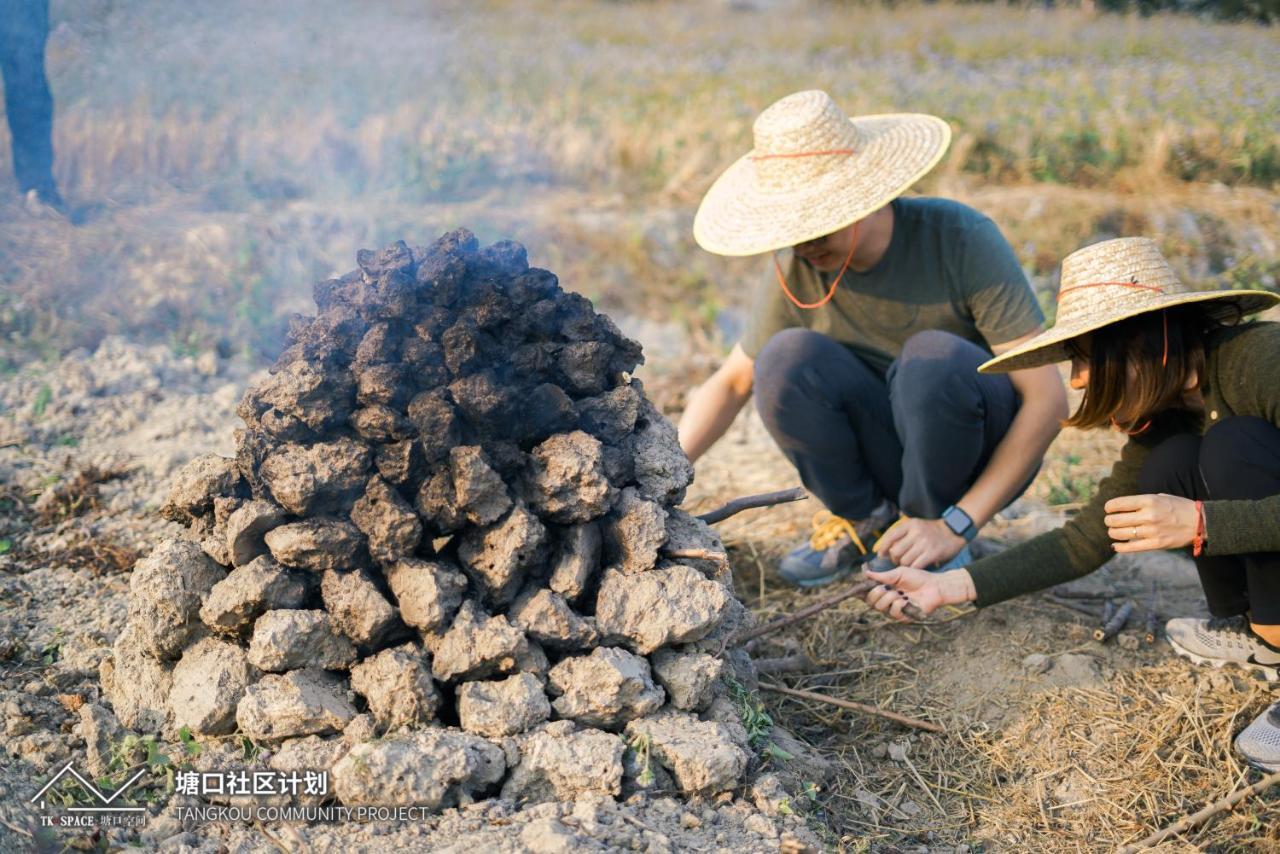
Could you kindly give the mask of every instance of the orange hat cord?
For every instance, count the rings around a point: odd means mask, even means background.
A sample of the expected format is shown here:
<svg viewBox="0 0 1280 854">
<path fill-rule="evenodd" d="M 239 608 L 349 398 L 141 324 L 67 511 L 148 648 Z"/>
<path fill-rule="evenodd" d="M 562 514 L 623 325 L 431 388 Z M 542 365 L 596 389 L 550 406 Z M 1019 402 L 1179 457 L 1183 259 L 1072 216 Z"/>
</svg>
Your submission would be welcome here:
<svg viewBox="0 0 1280 854">
<path fill-rule="evenodd" d="M 802 309 L 815 309 L 826 305 L 833 297 L 841 281 L 851 262 L 858 245 L 859 231 L 859 222 L 853 224 L 852 244 L 836 278 L 823 298 L 813 303 L 805 303 L 800 301 L 789 288 L 777 256 L 777 252 L 773 252 L 773 258 L 777 280 L 785 294 L 794 305 Z"/>
</svg>

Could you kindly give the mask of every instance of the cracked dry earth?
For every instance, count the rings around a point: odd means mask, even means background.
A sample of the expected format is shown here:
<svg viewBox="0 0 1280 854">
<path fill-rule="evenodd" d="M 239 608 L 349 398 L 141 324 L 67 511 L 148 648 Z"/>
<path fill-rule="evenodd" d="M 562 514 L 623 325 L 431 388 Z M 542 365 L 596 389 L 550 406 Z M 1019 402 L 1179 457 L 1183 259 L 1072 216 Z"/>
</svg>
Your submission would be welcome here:
<svg viewBox="0 0 1280 854">
<path fill-rule="evenodd" d="M 790 808 L 791 797 L 765 763 L 752 782 L 718 795 L 685 797 L 673 788 L 624 793 L 621 800 L 595 793 L 522 807 L 508 797 L 455 806 L 423 821 L 289 826 L 239 822 L 185 823 L 174 813 L 185 797 L 166 795 L 165 769 L 270 762 L 269 748 L 247 761 L 239 736 L 207 739 L 199 756 L 192 756 L 175 732 L 162 733 L 151 755 L 168 758 L 152 766 L 112 713 L 98 674 L 127 621 L 130 575 L 134 561 L 182 530 L 158 513 L 177 471 L 202 454 L 234 455 L 235 408 L 246 388 L 266 379 L 266 373 L 208 354 L 194 359 L 170 351 L 109 338 L 94 352 L 74 352 L 53 366 L 20 372 L 0 386 L 0 483 L 5 484 L 0 500 L 0 694 L 5 748 L 0 755 L 0 850 L 137 845 L 148 849 L 196 851 L 311 850 L 475 850 L 800 851 L 820 845 L 805 819 Z M 29 799 L 66 762 L 106 772 L 112 760 L 148 768 L 156 783 L 143 792 L 155 798 L 145 828 L 89 831 L 39 829 Z"/>
</svg>

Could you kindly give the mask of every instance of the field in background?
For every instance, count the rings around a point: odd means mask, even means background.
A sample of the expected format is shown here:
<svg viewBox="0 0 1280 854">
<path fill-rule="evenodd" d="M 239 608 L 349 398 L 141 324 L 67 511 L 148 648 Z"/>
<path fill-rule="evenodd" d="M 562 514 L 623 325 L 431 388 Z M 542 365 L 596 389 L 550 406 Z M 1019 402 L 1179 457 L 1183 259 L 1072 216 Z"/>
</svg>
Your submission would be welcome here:
<svg viewBox="0 0 1280 854">
<path fill-rule="evenodd" d="M 712 258 L 694 247 L 688 229 L 698 198 L 722 167 L 749 147 L 751 119 L 768 103 L 798 88 L 825 87 L 853 114 L 917 109 L 944 115 L 957 133 L 948 157 L 921 189 L 972 201 L 997 217 L 1047 296 L 1057 261 L 1085 241 L 1116 234 L 1158 233 L 1192 280 L 1273 286 L 1278 268 L 1276 181 L 1280 179 L 1280 92 L 1272 66 L 1280 41 L 1273 29 L 1171 16 L 1146 18 L 981 6 L 763 2 L 753 11 L 722 2 L 536 2 L 348 4 L 333 2 L 178 4 L 152 1 L 55 0 L 48 63 L 56 101 L 57 177 L 76 209 L 77 226 L 29 220 L 15 205 L 0 208 L 0 324 L 7 366 L 119 332 L 170 341 L 177 348 L 271 353 L 285 312 L 308 310 L 311 281 L 352 267 L 355 249 L 402 237 L 422 242 L 459 223 L 487 237 L 512 236 L 529 244 L 533 258 L 612 310 L 677 324 L 709 342 L 731 333 L 760 265 Z M 0 193 L 12 179 L 0 158 Z"/>
</svg>

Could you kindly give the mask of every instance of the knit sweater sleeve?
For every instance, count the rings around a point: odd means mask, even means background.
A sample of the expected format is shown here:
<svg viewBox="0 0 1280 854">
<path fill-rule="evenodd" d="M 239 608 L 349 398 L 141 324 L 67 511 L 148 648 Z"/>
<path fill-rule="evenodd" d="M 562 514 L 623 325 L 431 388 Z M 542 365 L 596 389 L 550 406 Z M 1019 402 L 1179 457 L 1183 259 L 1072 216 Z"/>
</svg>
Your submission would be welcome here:
<svg viewBox="0 0 1280 854">
<path fill-rule="evenodd" d="M 1080 577 L 1097 569 L 1114 554 L 1104 521 L 1106 503 L 1114 497 L 1137 494 L 1138 474 L 1149 450 L 1147 446 L 1131 440 L 1126 444 L 1108 476 L 1102 480 L 1093 499 L 1074 517 L 1061 528 L 1041 535 L 995 555 L 976 561 L 968 568 L 977 593 L 976 605 L 983 607 Z"/>
<path fill-rule="evenodd" d="M 1250 326 L 1222 346 L 1218 356 L 1217 376 L 1223 400 L 1234 414 L 1260 417 L 1280 429 L 1280 323 L 1258 323 Z M 1204 552 L 1209 555 L 1245 554 L 1259 552 L 1280 552 L 1280 495 L 1257 500 L 1211 500 L 1204 503 L 1206 539 Z"/>
</svg>

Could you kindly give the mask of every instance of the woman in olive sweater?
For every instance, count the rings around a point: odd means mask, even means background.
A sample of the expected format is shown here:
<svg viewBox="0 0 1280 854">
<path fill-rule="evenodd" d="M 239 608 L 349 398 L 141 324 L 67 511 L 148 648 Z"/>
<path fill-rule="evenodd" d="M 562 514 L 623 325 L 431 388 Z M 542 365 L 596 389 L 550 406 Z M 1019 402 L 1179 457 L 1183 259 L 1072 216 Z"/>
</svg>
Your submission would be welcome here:
<svg viewBox="0 0 1280 854">
<path fill-rule="evenodd" d="M 1280 303 L 1280 296 L 1261 291 L 1190 292 L 1175 276 L 1151 239 L 1131 238 L 1103 242 L 1074 253 L 1063 262 L 1057 321 L 1051 330 L 982 366 L 984 372 L 1013 370 L 1071 359 L 1071 387 L 1085 392 L 1080 407 L 1065 424 L 1082 428 L 1112 426 L 1130 437 L 1092 501 L 1062 527 L 966 567 L 937 574 L 904 567 L 870 575 L 883 583 L 866 596 L 871 605 L 897 619 L 909 601 L 928 613 L 942 605 L 972 602 L 983 607 L 1093 572 L 1116 553 L 1191 548 L 1213 619 L 1172 619 L 1166 629 L 1174 650 L 1200 663 L 1243 665 L 1275 680 L 1280 666 L 1280 323 L 1240 323 L 1245 315 Z M 1277 702 L 1239 735 L 1236 746 L 1254 765 L 1280 771 L 1280 706 Z"/>
</svg>

